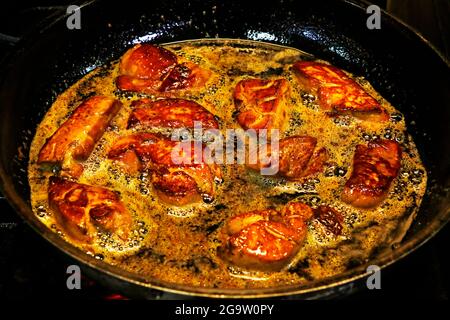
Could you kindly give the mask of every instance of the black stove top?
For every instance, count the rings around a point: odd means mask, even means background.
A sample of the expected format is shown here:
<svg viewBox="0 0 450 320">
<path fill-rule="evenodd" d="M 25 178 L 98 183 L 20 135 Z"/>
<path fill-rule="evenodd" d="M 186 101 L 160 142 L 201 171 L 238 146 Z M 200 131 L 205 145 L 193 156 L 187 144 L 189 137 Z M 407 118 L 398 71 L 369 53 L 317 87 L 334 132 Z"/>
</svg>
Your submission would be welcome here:
<svg viewBox="0 0 450 320">
<path fill-rule="evenodd" d="M 0 197 L 0 298 L 34 299 L 38 298 L 53 299 L 123 299 L 124 297 L 106 288 L 87 278 L 82 279 L 82 290 L 68 290 L 66 284 L 68 262 L 58 250 L 44 240 L 22 221 L 5 200 Z M 448 300 L 450 296 L 450 262 L 448 258 L 448 245 L 450 241 L 450 228 L 448 224 L 439 234 L 415 252 L 381 272 L 381 290 L 370 290 L 363 288 L 346 297 L 352 299 L 373 299 L 393 301 L 399 299 L 414 299 L 418 298 Z M 38 21 L 56 10 L 62 10 L 58 4 L 65 1 L 52 1 L 38 0 L 35 6 L 27 7 L 22 3 L 16 4 L 9 2 L 0 14 L 0 56 L 14 47 L 14 42 Z"/>
</svg>

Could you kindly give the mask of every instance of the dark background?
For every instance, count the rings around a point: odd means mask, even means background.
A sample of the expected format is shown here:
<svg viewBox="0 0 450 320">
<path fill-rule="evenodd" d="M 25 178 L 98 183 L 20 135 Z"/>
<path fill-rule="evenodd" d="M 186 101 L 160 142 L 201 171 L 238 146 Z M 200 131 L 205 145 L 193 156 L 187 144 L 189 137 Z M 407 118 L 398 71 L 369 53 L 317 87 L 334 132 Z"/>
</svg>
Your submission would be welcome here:
<svg viewBox="0 0 450 320">
<path fill-rule="evenodd" d="M 83 279 L 82 290 L 69 291 L 66 287 L 66 270 L 68 263 L 61 254 L 33 231 L 19 218 L 4 200 L 0 198 L 0 298 L 59 299 L 63 298 L 96 299 L 119 299 L 124 298 L 86 278 Z M 450 227 L 448 224 L 441 232 L 414 253 L 382 271 L 382 290 L 367 290 L 362 285 L 360 290 L 352 290 L 346 299 L 373 299 L 391 301 L 402 299 L 431 299 L 448 300 L 450 296 L 450 263 L 449 259 Z M 415 28 L 448 58 L 450 57 L 450 0 L 380 0 L 371 2 L 390 12 Z M 3 3 L 0 13 L 0 57 L 14 47 L 14 43 L 35 26 L 38 22 L 59 10 L 64 10 L 71 1 L 63 0 L 53 1 L 35 0 L 26 2 L 20 1 L 10 1 Z"/>
</svg>

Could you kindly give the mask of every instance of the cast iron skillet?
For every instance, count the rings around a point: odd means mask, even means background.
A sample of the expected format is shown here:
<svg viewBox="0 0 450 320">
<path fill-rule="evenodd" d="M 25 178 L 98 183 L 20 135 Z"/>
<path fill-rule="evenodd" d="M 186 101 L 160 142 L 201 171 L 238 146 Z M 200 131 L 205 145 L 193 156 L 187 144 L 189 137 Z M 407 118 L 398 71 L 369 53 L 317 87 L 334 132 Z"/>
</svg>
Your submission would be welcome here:
<svg viewBox="0 0 450 320">
<path fill-rule="evenodd" d="M 448 62 L 419 35 L 397 20 L 383 12 L 380 31 L 366 29 L 366 3 L 356 0 L 338 1 L 274 1 L 263 5 L 259 2 L 241 2 L 201 0 L 188 3 L 182 0 L 153 0 L 148 2 L 128 2 L 119 6 L 104 2 L 96 1 L 84 4 L 81 10 L 81 30 L 67 30 L 65 15 L 50 19 L 17 45 L 17 49 L 1 65 L 0 94 L 1 111 L 0 118 L 0 178 L 1 190 L 18 213 L 38 232 L 51 243 L 77 261 L 91 277 L 131 296 L 151 297 L 154 288 L 181 294 L 215 297 L 264 297 L 296 294 L 305 297 L 320 292 L 328 292 L 366 276 L 366 266 L 373 264 L 384 267 L 403 257 L 432 237 L 450 218 L 450 147 L 447 141 L 450 136 L 450 75 Z M 398 247 L 379 250 L 367 261 L 355 261 L 345 273 L 333 278 L 295 286 L 248 290 L 228 290 L 175 285 L 129 273 L 97 260 L 77 249 L 46 228 L 34 215 L 30 209 L 27 170 L 29 146 L 37 125 L 57 95 L 91 70 L 109 60 L 119 58 L 126 48 L 136 42 L 145 41 L 160 43 L 217 36 L 223 38 L 239 38 L 257 40 L 292 46 L 314 54 L 356 74 L 365 76 L 382 95 L 403 113 L 428 170 L 429 182 L 420 212 L 404 240 Z"/>
</svg>

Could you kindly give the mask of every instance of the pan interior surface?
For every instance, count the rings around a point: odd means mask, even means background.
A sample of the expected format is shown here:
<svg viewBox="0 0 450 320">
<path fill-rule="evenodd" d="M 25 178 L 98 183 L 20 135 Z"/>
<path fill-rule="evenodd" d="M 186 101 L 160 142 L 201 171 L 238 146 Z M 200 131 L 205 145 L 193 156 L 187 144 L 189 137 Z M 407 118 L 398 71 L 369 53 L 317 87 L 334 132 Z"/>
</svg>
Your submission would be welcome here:
<svg viewBox="0 0 450 320">
<path fill-rule="evenodd" d="M 165 44 L 163 47 L 211 72 L 209 83 L 200 91 L 187 92 L 189 99 L 208 109 L 220 122 L 220 132 L 226 137 L 226 131 L 236 127 L 232 97 L 232 93 L 240 80 L 259 78 L 285 82 L 289 90 L 289 101 L 284 108 L 290 119 L 280 134 L 287 139 L 309 136 L 317 140 L 317 150 L 327 150 L 327 165 L 315 175 L 296 181 L 263 176 L 238 164 L 226 162 L 220 166 L 222 182 L 217 186 L 213 201 L 195 203 L 181 206 L 167 206 L 147 181 L 151 178 L 124 171 L 118 163 L 108 160 L 108 154 L 118 139 L 144 132 L 162 133 L 156 128 L 144 128 L 137 131 L 124 125 L 132 112 L 136 111 L 134 104 L 142 102 L 142 94 L 118 91 L 114 84 L 117 77 L 118 62 L 111 62 L 91 72 L 58 97 L 39 126 L 30 151 L 29 177 L 33 210 L 47 226 L 65 235 L 69 242 L 73 239 L 56 216 L 55 210 L 49 207 L 47 178 L 56 172 L 44 172 L 37 160 L 42 147 L 79 102 L 92 95 L 103 95 L 120 100 L 122 107 L 87 160 L 83 162 L 84 171 L 75 181 L 92 186 L 106 186 L 120 193 L 122 202 L 133 212 L 133 221 L 137 223 L 129 240 L 124 242 L 102 231 L 89 244 L 73 241 L 83 249 L 108 262 L 145 277 L 159 279 L 179 284 L 200 285 L 206 288 L 239 288 L 276 287 L 286 284 L 300 284 L 317 279 L 328 278 L 361 264 L 375 251 L 379 252 L 400 242 L 416 213 L 426 186 L 426 174 L 415 146 L 405 130 L 404 122 L 398 119 L 398 111 L 380 96 L 362 79 L 358 80 L 373 97 L 377 97 L 385 110 L 395 117 L 385 122 L 361 122 L 346 116 L 333 118 L 320 111 L 310 101 L 292 75 L 291 66 L 298 61 L 310 62 L 313 56 L 292 48 L 246 40 L 204 39 Z M 302 202 L 314 208 L 331 206 L 338 211 L 336 220 L 330 225 L 331 214 L 325 218 L 316 218 L 308 224 L 308 236 L 286 268 L 265 272 L 236 268 L 233 263 L 226 263 L 220 256 L 224 249 L 224 231 L 229 220 L 241 213 L 272 208 L 282 208 L 293 202 Z M 358 209 L 341 201 L 340 190 L 347 177 L 343 173 L 335 174 L 338 169 L 349 173 L 355 145 L 364 145 L 377 136 L 401 142 L 404 149 L 399 179 L 382 205 L 369 209 Z M 166 136 L 174 132 L 169 128 L 164 128 Z"/>
</svg>

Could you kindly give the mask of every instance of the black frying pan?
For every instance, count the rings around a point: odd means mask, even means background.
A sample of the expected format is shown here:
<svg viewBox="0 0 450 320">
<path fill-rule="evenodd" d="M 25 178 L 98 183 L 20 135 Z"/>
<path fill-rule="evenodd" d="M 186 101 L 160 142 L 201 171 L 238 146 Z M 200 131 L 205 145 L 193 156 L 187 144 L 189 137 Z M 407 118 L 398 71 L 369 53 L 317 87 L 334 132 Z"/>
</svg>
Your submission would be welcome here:
<svg viewBox="0 0 450 320">
<path fill-rule="evenodd" d="M 92 277 L 132 296 L 151 296 L 154 288 L 185 294 L 191 294 L 215 297 L 262 297 L 297 294 L 304 296 L 331 290 L 364 277 L 369 264 L 387 266 L 409 253 L 429 239 L 450 219 L 450 146 L 447 140 L 450 136 L 450 79 L 449 64 L 424 39 L 399 21 L 383 13 L 380 30 L 366 29 L 366 3 L 359 1 L 274 1 L 270 3 L 217 1 L 152 0 L 151 2 L 127 2 L 118 6 L 105 2 L 97 1 L 84 5 L 81 10 L 81 30 L 67 30 L 64 14 L 49 19 L 17 45 L 17 49 L 1 65 L 0 96 L 0 178 L 1 190 L 18 213 L 39 233 L 51 243 L 79 262 Z M 27 167 L 29 146 L 37 125 L 57 95 L 92 69 L 112 59 L 117 59 L 134 41 L 147 41 L 158 43 L 217 36 L 224 38 L 240 38 L 266 41 L 295 47 L 313 54 L 355 74 L 365 76 L 380 93 L 403 113 L 428 170 L 429 182 L 420 212 L 402 243 L 397 248 L 386 248 L 373 254 L 369 262 L 353 265 L 342 275 L 308 285 L 236 291 L 192 287 L 161 282 L 125 272 L 87 255 L 66 242 L 39 222 L 30 209 Z"/>
</svg>

